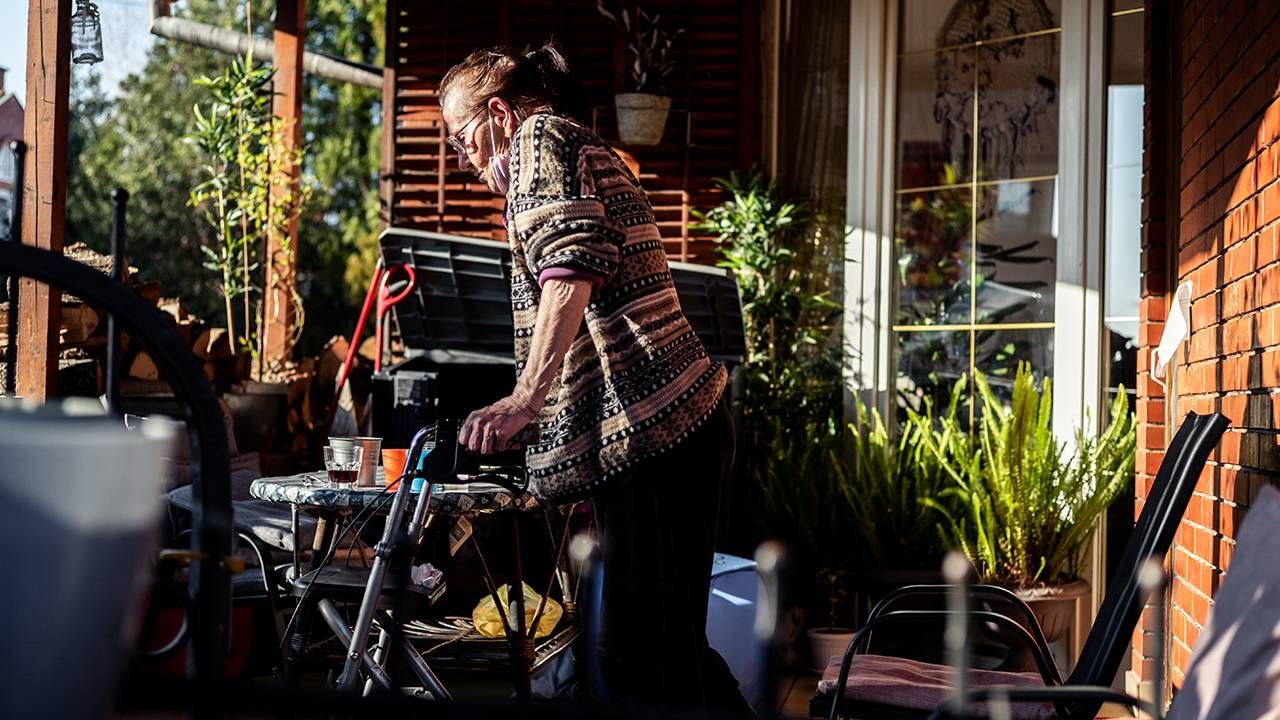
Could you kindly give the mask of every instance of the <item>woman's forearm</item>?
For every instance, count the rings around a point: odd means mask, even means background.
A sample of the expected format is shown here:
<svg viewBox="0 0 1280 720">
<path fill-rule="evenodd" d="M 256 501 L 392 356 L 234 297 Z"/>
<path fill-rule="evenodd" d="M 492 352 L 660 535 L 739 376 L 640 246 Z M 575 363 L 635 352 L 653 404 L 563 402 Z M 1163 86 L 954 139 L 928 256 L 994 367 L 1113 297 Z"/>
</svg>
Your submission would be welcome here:
<svg viewBox="0 0 1280 720">
<path fill-rule="evenodd" d="M 513 397 L 526 406 L 535 414 L 541 410 L 552 383 L 562 367 L 564 358 L 579 330 L 591 295 L 592 284 L 589 280 L 566 279 L 548 279 L 542 287 L 542 293 L 527 362 L 517 382 Z"/>
</svg>

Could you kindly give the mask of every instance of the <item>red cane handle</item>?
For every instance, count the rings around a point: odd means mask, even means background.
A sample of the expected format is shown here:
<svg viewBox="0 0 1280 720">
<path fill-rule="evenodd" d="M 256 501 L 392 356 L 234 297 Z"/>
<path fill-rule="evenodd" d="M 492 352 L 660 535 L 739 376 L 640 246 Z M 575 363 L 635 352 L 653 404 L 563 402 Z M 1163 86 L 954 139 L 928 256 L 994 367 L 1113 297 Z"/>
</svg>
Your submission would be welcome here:
<svg viewBox="0 0 1280 720">
<path fill-rule="evenodd" d="M 406 263 L 398 263 L 388 266 L 386 273 L 386 278 L 384 279 L 385 287 L 390 287 L 392 281 L 391 276 L 398 269 L 402 269 L 407 275 L 408 283 L 404 289 L 397 294 L 386 297 L 380 297 L 380 314 L 384 313 L 386 308 L 398 303 L 408 296 L 415 289 L 416 277 L 413 267 Z"/>
</svg>

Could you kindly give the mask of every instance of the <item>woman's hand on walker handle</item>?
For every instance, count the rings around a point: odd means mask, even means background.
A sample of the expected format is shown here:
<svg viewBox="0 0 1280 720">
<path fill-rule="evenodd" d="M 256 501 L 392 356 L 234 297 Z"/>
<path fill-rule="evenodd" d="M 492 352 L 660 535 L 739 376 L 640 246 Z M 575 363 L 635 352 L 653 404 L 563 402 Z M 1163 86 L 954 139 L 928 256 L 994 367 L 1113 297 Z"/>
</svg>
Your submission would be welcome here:
<svg viewBox="0 0 1280 720">
<path fill-rule="evenodd" d="M 487 455 L 517 448 L 511 442 L 512 438 L 532 422 L 538 413 L 529 404 L 513 395 L 471 413 L 464 422 L 459 432 L 458 441 L 470 451 L 482 455 Z"/>
</svg>

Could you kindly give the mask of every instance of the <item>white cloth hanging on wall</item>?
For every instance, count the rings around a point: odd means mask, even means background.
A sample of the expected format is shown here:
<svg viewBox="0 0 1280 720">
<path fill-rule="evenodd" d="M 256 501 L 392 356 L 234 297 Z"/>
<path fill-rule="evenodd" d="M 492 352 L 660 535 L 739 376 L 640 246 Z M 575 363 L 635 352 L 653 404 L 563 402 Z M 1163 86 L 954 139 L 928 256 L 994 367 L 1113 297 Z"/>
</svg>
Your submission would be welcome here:
<svg viewBox="0 0 1280 720">
<path fill-rule="evenodd" d="M 1193 284 L 1189 281 L 1180 285 L 1175 292 L 1159 344 L 1153 351 L 1153 360 L 1152 377 L 1163 387 L 1167 386 L 1164 379 L 1166 369 L 1178 348 L 1191 332 L 1190 321 L 1190 302 Z"/>
</svg>

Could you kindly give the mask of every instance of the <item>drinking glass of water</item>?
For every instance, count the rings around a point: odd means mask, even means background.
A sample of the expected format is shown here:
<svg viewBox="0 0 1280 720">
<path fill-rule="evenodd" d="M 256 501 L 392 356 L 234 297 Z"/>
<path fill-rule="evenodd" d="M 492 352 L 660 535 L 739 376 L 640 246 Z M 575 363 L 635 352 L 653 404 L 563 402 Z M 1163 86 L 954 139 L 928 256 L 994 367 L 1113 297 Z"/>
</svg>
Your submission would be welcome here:
<svg viewBox="0 0 1280 720">
<path fill-rule="evenodd" d="M 325 465 L 331 487 L 350 488 L 356 481 L 363 457 L 363 447 L 357 447 L 337 448 L 330 446 L 323 447 Z"/>
</svg>

